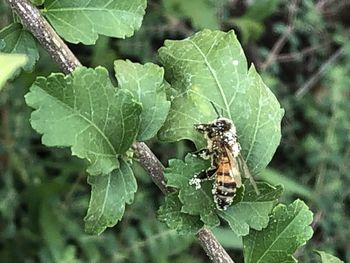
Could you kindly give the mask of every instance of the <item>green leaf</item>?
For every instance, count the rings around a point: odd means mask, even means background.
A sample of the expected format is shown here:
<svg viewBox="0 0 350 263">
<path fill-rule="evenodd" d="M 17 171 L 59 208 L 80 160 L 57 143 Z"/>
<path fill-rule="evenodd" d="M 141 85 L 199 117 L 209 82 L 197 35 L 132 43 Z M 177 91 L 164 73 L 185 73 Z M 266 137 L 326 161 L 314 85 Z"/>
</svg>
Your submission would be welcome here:
<svg viewBox="0 0 350 263">
<path fill-rule="evenodd" d="M 35 5 L 39 6 L 43 4 L 45 1 L 46 0 L 31 0 L 31 2 Z"/>
<path fill-rule="evenodd" d="M 36 42 L 33 36 L 27 30 L 23 29 L 22 25 L 18 23 L 13 23 L 6 27 L 0 31 L 0 39 L 3 40 L 0 46 L 0 51 L 5 53 L 18 54 L 23 54 L 27 56 L 27 63 L 23 64 L 22 67 L 25 71 L 31 71 L 39 57 L 38 48 L 37 50 Z"/>
<path fill-rule="evenodd" d="M 250 234 L 244 237 L 243 236 L 244 254 L 245 263 L 264 263 L 297 262 L 293 256 L 293 253 L 308 240 L 312 237 L 313 231 L 310 225 L 314 216 L 305 203 L 300 200 L 296 200 L 291 204 L 287 206 L 280 204 L 274 208 L 268 226 L 261 231 L 251 230 Z"/>
<path fill-rule="evenodd" d="M 242 17 L 252 19 L 259 22 L 263 22 L 264 19 L 271 15 L 276 11 L 281 0 L 255 0 L 248 8 L 247 12 Z"/>
<path fill-rule="evenodd" d="M 236 18 L 232 18 L 232 23 L 238 27 L 240 32 L 242 36 L 242 43 L 245 44 L 251 41 L 257 41 L 261 36 L 264 32 L 265 28 L 263 23 L 264 19 L 271 15 L 275 12 L 278 7 L 280 0 L 261 0 L 257 1 L 253 1 L 251 5 L 248 8 L 244 15 Z"/>
<path fill-rule="evenodd" d="M 165 198 L 165 204 L 161 206 L 158 212 L 158 219 L 161 221 L 166 223 L 168 227 L 172 229 L 176 229 L 179 234 L 194 234 L 198 232 L 203 226 L 203 224 L 200 220 L 199 216 L 192 215 L 181 212 L 182 204 L 178 197 L 178 193 L 169 193 Z"/>
<path fill-rule="evenodd" d="M 168 113 L 170 106 L 170 102 L 166 100 L 166 96 L 163 81 L 164 69 L 154 64 L 150 63 L 143 65 L 129 61 L 118 60 L 114 62 L 115 70 L 118 81 L 119 87 L 127 89 L 132 92 L 135 98 L 141 103 L 143 107 L 141 115 L 141 122 L 139 132 L 137 138 L 138 141 L 143 141 L 154 137 L 164 122 Z"/>
<path fill-rule="evenodd" d="M 48 200 L 44 200 L 40 208 L 40 220 L 39 220 L 43 238 L 50 252 L 52 257 L 56 262 L 60 262 L 62 259 L 62 255 L 64 248 L 65 244 L 64 243 L 65 241 L 63 237 L 60 223 L 55 212 L 49 204 Z"/>
<path fill-rule="evenodd" d="M 25 55 L 17 54 L 6 54 L 0 53 L 0 90 L 1 90 L 7 80 L 10 79 L 13 74 L 21 67 L 25 65 L 27 61 L 27 57 Z"/>
<path fill-rule="evenodd" d="M 321 262 L 324 263 L 343 263 L 345 262 L 336 257 L 323 251 L 316 251 L 314 252 L 318 253 L 321 258 Z"/>
<path fill-rule="evenodd" d="M 241 38 L 244 45 L 248 43 L 250 41 L 255 41 L 259 39 L 264 32 L 264 25 L 260 22 L 253 19 L 242 16 L 243 17 L 239 17 L 232 19 L 232 23 L 237 27 L 238 27 L 242 37 Z"/>
<path fill-rule="evenodd" d="M 195 215 L 200 215 L 201 220 L 208 226 L 212 227 L 219 225 L 219 220 L 216 214 L 216 208 L 211 191 L 213 185 L 212 181 L 210 181 L 203 183 L 200 189 L 196 190 L 194 186 L 189 184 L 189 180 L 197 173 L 208 168 L 208 162 L 199 158 L 196 158 L 190 155 L 186 155 L 185 161 L 174 159 L 169 161 L 169 167 L 165 169 L 164 174 L 167 180 L 167 185 L 179 189 L 179 198 L 183 205 L 181 211 L 184 213 Z"/>
<path fill-rule="evenodd" d="M 73 1 L 69 0 L 46 0 L 43 12 L 60 36 L 69 42 L 74 43 L 82 42 L 84 44 L 94 44 L 100 34 L 112 37 L 123 38 L 128 37 L 133 35 L 134 31 L 140 28 L 143 16 L 145 14 L 146 0 L 101 0 L 93 1 L 77 0 Z"/>
<path fill-rule="evenodd" d="M 91 164 L 88 168 L 88 172 L 92 175 L 107 174 L 119 166 L 118 157 L 127 151 L 136 138 L 140 121 L 141 107 L 133 98 L 132 94 L 128 91 L 114 88 L 109 78 L 107 70 L 101 67 L 95 69 L 79 68 L 67 77 L 62 74 L 53 74 L 47 78 L 39 77 L 32 86 L 29 93 L 25 96 L 27 104 L 35 109 L 31 116 L 31 125 L 38 133 L 43 134 L 42 141 L 44 145 L 66 147 L 71 146 L 72 154 L 82 158 L 86 158 Z"/>
<path fill-rule="evenodd" d="M 100 234 L 108 227 L 113 227 L 123 216 L 125 209 L 125 204 L 131 204 L 134 198 L 134 194 L 137 189 L 136 179 L 135 178 L 132 170 L 124 160 L 120 159 L 119 161 L 120 165 L 119 169 L 112 171 L 110 174 L 102 176 L 88 176 L 88 182 L 91 186 L 91 196 L 88 211 L 86 217 L 84 218 L 85 224 L 85 231 L 91 234 Z"/>
<path fill-rule="evenodd" d="M 260 193 L 261 194 L 257 195 L 254 189 L 251 185 L 247 185 L 245 191 L 242 201 L 236 204 L 231 206 L 225 211 L 220 211 L 219 215 L 229 223 L 229 225 L 236 235 L 241 236 L 246 236 L 249 232 L 249 228 L 260 230 L 264 228 L 268 225 L 269 219 L 269 215 L 278 198 L 279 198 L 283 191 L 283 188 L 279 185 L 275 187 L 263 182 L 256 182 Z"/>
<path fill-rule="evenodd" d="M 205 141 L 202 135 L 195 131 L 193 127 L 193 123 L 205 123 L 218 117 L 209 101 L 213 102 L 219 110 L 223 110 L 224 116 L 233 120 L 237 128 L 237 133 L 249 168 L 253 175 L 264 169 L 271 159 L 280 141 L 281 136 L 280 125 L 283 112 L 276 98 L 263 82 L 253 66 L 247 72 L 247 63 L 242 49 L 233 31 L 227 32 L 204 30 L 186 39 L 179 41 L 166 41 L 164 46 L 159 51 L 160 60 L 165 68 L 166 78 L 177 92 L 173 98 L 171 108 L 167 119 L 159 134 L 159 138 L 166 141 L 176 141 L 182 139 L 189 139 L 195 142 L 197 147 L 205 146 Z"/>
<path fill-rule="evenodd" d="M 216 13 L 218 4 L 208 0 L 190 0 L 192 1 L 184 0 L 163 0 L 163 5 L 166 12 L 176 16 L 181 17 L 185 16 L 190 18 L 194 27 L 198 29 L 202 29 L 206 28 L 211 29 L 218 29 L 219 27 L 218 17 Z"/>
<path fill-rule="evenodd" d="M 276 170 L 269 168 L 267 168 L 262 171 L 259 176 L 261 179 L 266 181 L 272 184 L 279 184 L 283 185 L 284 189 L 285 192 L 289 192 L 293 194 L 297 194 L 303 197 L 307 198 L 311 200 L 314 198 L 312 191 L 309 187 L 296 181 L 289 177 Z"/>
</svg>

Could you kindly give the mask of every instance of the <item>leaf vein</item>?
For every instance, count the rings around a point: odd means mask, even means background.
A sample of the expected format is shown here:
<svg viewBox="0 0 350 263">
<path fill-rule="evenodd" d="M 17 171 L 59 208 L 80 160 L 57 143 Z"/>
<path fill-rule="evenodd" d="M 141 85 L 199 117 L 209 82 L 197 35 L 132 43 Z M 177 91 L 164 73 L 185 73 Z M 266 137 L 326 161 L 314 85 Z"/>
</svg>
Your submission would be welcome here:
<svg viewBox="0 0 350 263">
<path fill-rule="evenodd" d="M 224 93 L 223 88 L 220 83 L 218 78 L 214 70 L 211 66 L 211 65 L 207 59 L 207 58 L 203 52 L 200 48 L 195 42 L 190 39 L 189 40 L 189 41 L 197 50 L 203 58 L 204 61 L 213 77 L 218 87 L 224 103 L 229 118 L 232 119 L 230 109 Z"/>
</svg>

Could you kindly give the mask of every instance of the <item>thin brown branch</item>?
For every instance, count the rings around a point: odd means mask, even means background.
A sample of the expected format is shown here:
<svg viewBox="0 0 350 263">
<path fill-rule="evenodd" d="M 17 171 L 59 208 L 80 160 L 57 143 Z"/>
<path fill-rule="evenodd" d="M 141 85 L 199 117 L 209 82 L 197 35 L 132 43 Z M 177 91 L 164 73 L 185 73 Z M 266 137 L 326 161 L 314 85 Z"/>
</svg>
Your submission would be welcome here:
<svg viewBox="0 0 350 263">
<path fill-rule="evenodd" d="M 323 64 L 315 74 L 310 77 L 300 89 L 298 89 L 295 95 L 298 99 L 302 98 L 320 79 L 329 67 L 335 63 L 343 54 L 345 52 L 345 48 L 344 47 L 340 47 L 328 60 L 324 63 Z"/>
<path fill-rule="evenodd" d="M 286 31 L 284 31 L 283 35 L 280 37 L 274 45 L 272 49 L 264 63 L 263 63 L 260 68 L 263 72 L 264 71 L 271 65 L 272 65 L 276 58 L 287 41 L 288 37 L 289 37 L 293 30 L 294 29 L 290 26 L 288 26 Z"/>
<path fill-rule="evenodd" d="M 36 37 L 39 42 L 45 49 L 53 59 L 60 67 L 64 73 L 69 74 L 77 67 L 82 65 L 63 41 L 43 17 L 38 9 L 32 5 L 29 1 L 23 0 L 7 0 L 11 8 L 16 11 L 16 12 L 21 19 L 23 25 Z"/>
<path fill-rule="evenodd" d="M 276 57 L 276 61 L 278 61 L 280 63 L 292 62 L 298 60 L 299 60 L 311 54 L 320 49 L 326 49 L 330 46 L 331 42 L 332 41 L 330 41 L 323 44 L 321 44 L 305 48 L 297 52 L 294 52 L 285 54 L 281 54 L 277 56 Z"/>
<path fill-rule="evenodd" d="M 24 25 L 38 40 L 54 60 L 61 68 L 64 73 L 69 74 L 76 68 L 82 64 L 79 61 L 40 13 L 38 9 L 26 0 L 7 0 L 13 10 L 15 10 Z M 147 146 L 147 145 L 141 142 L 142 143 L 135 143 L 133 147 L 140 161 L 140 163 L 163 193 L 169 192 L 165 185 L 165 181 L 163 173 L 164 168 L 161 163 Z M 203 248 L 211 260 L 216 263 L 235 263 L 214 236 L 209 229 L 204 228 L 199 231 L 197 236 Z"/>
<path fill-rule="evenodd" d="M 208 256 L 212 261 L 212 262 L 219 263 L 234 263 L 234 262 L 227 253 L 215 237 L 210 230 L 204 228 L 202 229 L 201 229 L 197 235 L 197 237 L 201 245 L 206 252 Z"/>
<path fill-rule="evenodd" d="M 140 142 L 133 144 L 133 148 L 138 158 L 138 160 L 141 165 L 147 172 L 152 178 L 153 182 L 158 186 L 161 191 L 165 194 L 171 191 L 171 190 L 166 187 L 165 179 L 163 174 L 164 168 L 162 164 L 154 154 L 145 143 L 141 142 Z"/>
<path fill-rule="evenodd" d="M 271 66 L 276 59 L 276 58 L 286 43 L 289 37 L 292 33 L 294 30 L 294 26 L 295 12 L 296 14 L 298 0 L 292 0 L 288 8 L 289 12 L 288 19 L 288 24 L 287 28 L 274 45 L 271 50 L 271 51 L 265 61 L 260 67 L 261 70 L 264 71 L 270 66 Z"/>
</svg>

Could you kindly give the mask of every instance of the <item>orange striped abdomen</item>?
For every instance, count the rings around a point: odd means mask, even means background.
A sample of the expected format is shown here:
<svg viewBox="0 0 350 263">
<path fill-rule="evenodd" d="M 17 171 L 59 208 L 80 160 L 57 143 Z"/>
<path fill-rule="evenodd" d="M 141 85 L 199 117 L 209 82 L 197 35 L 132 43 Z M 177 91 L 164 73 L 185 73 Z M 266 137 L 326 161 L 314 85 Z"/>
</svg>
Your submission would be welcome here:
<svg viewBox="0 0 350 263">
<path fill-rule="evenodd" d="M 226 210 L 228 206 L 230 206 L 236 194 L 236 187 L 237 185 L 234 179 L 233 174 L 235 171 L 236 167 L 233 167 L 228 158 L 224 157 L 219 161 L 213 191 L 214 196 L 214 200 L 219 210 Z"/>
</svg>

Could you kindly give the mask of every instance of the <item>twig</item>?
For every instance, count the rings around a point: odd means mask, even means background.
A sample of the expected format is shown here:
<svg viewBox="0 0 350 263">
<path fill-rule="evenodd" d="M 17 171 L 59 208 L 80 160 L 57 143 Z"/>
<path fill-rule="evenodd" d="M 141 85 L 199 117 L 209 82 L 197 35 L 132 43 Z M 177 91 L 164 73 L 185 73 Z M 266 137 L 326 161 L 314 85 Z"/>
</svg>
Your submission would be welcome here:
<svg viewBox="0 0 350 263">
<path fill-rule="evenodd" d="M 133 148 L 139 160 L 138 160 L 142 167 L 146 170 L 149 175 L 151 175 L 153 182 L 158 186 L 161 191 L 165 194 L 171 191 L 171 190 L 166 187 L 165 179 L 163 174 L 164 168 L 162 164 L 154 154 L 145 143 L 141 142 L 140 142 L 133 144 Z"/>
<path fill-rule="evenodd" d="M 16 11 L 22 22 L 31 33 L 36 37 L 39 42 L 46 50 L 49 54 L 60 67 L 64 73 L 69 74 L 77 67 L 82 65 L 63 41 L 48 23 L 42 16 L 37 8 L 32 5 L 32 4 L 25 0 L 7 0 L 11 8 Z"/>
<path fill-rule="evenodd" d="M 289 12 L 288 21 L 288 25 L 287 29 L 280 37 L 274 45 L 266 60 L 265 61 L 260 67 L 261 70 L 264 71 L 273 63 L 283 47 L 287 41 L 288 37 L 290 36 L 294 29 L 294 19 L 296 11 L 296 8 L 298 0 L 293 0 L 288 8 Z"/>
<path fill-rule="evenodd" d="M 15 10 L 28 30 L 34 35 L 47 51 L 52 58 L 58 63 L 64 73 L 68 74 L 70 73 L 81 64 L 48 23 L 41 15 L 38 9 L 26 0 L 7 0 L 13 10 Z M 133 149 L 134 148 L 142 166 L 149 174 L 157 186 L 165 193 L 168 191 L 165 185 L 163 172 L 164 168 L 160 161 L 156 157 L 146 144 L 140 142 L 134 144 Z M 206 252 L 211 260 L 216 263 L 234 263 L 228 254 L 212 234 L 210 230 L 204 228 L 199 231 L 197 236 L 203 248 Z"/>
<path fill-rule="evenodd" d="M 272 49 L 264 63 L 261 65 L 260 69 L 263 71 L 265 71 L 275 60 L 277 56 L 280 52 L 287 40 L 292 31 L 292 27 L 288 25 L 287 29 L 274 45 Z"/>
<path fill-rule="evenodd" d="M 319 211 L 315 214 L 312 224 L 311 223 L 311 227 L 313 228 L 314 232 L 318 226 L 318 225 L 321 220 L 323 215 L 323 211 L 321 210 Z"/>
<path fill-rule="evenodd" d="M 73 195 L 77 189 L 80 183 L 85 176 L 85 173 L 79 173 L 78 178 L 77 176 L 73 184 L 70 188 L 66 195 L 64 196 L 63 200 L 63 207 L 68 207 L 68 203 L 69 203 Z"/>
<path fill-rule="evenodd" d="M 314 85 L 321 77 L 330 65 L 334 64 L 338 59 L 344 52 L 345 51 L 344 47 L 341 47 L 326 61 L 312 77 L 311 76 L 307 82 L 299 89 L 297 91 L 295 96 L 299 99 L 305 95 Z"/>
<path fill-rule="evenodd" d="M 212 262 L 219 263 L 234 263 L 234 262 L 227 253 L 221 245 L 217 240 L 210 230 L 206 229 L 207 228 L 202 228 L 197 235 L 197 237 L 204 250 L 205 250 L 208 256 L 212 261 Z"/>
<path fill-rule="evenodd" d="M 278 61 L 280 63 L 291 62 L 302 58 L 316 51 L 321 48 L 324 49 L 330 46 L 331 41 L 328 42 L 324 44 L 321 44 L 305 48 L 297 52 L 288 53 L 284 54 L 279 54 L 281 55 L 276 56 L 276 61 Z"/>
</svg>

